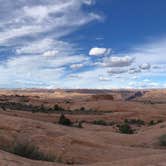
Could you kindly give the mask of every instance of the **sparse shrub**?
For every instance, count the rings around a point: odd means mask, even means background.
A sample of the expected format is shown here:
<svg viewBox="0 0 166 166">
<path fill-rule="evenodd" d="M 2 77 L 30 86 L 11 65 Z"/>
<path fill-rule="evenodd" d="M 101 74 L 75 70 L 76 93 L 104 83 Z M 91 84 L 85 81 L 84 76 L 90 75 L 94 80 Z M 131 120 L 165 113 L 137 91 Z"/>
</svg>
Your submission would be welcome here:
<svg viewBox="0 0 166 166">
<path fill-rule="evenodd" d="M 114 121 L 111 121 L 107 123 L 108 126 L 112 126 L 116 124 Z"/>
<path fill-rule="evenodd" d="M 92 122 L 94 125 L 102 125 L 106 126 L 107 124 L 108 123 L 103 120 L 96 120 Z"/>
<path fill-rule="evenodd" d="M 134 131 L 129 124 L 125 123 L 124 123 L 120 125 L 117 125 L 118 128 L 120 133 L 127 134 L 133 134 L 134 132 Z"/>
<path fill-rule="evenodd" d="M 164 120 L 159 120 L 155 123 L 159 124 L 157 123 L 162 123 L 163 121 Z"/>
<path fill-rule="evenodd" d="M 165 125 L 161 125 L 160 128 L 165 128 L 166 126 Z"/>
<path fill-rule="evenodd" d="M 129 121 L 130 120 L 126 119 L 125 118 L 124 123 L 129 123 Z"/>
<path fill-rule="evenodd" d="M 83 128 L 83 125 L 82 127 L 83 122 L 81 121 L 79 121 L 78 124 L 78 128 Z"/>
<path fill-rule="evenodd" d="M 124 122 L 125 123 L 133 125 L 145 125 L 145 122 L 143 120 L 137 119 L 125 119 Z"/>
<path fill-rule="evenodd" d="M 3 111 L 7 111 L 6 110 L 5 106 L 2 105 L 1 107 Z"/>
<path fill-rule="evenodd" d="M 166 134 L 162 135 L 159 137 L 159 142 L 160 146 L 166 146 Z"/>
<path fill-rule="evenodd" d="M 108 122 L 105 121 L 101 119 L 100 120 L 96 120 L 92 122 L 91 123 L 95 125 L 100 125 L 107 126 L 111 126 L 115 124 L 116 123 L 112 121 Z"/>
<path fill-rule="evenodd" d="M 82 108 L 81 106 L 80 111 L 85 111 L 86 110 L 83 106 Z"/>
<path fill-rule="evenodd" d="M 150 126 L 154 125 L 155 124 L 153 120 L 152 120 L 147 124 Z"/>
<path fill-rule="evenodd" d="M 13 153 L 20 156 L 34 160 L 50 161 L 52 162 L 55 161 L 56 158 L 54 158 L 56 157 L 50 154 L 44 154 L 43 152 L 39 151 L 39 150 L 35 145 L 27 143 L 16 143 L 13 149 L 12 153 Z"/>
<path fill-rule="evenodd" d="M 43 104 L 39 107 L 39 112 L 47 112 L 47 110 Z"/>
<path fill-rule="evenodd" d="M 66 104 L 70 104 L 71 102 L 68 100 L 65 101 Z"/>
<path fill-rule="evenodd" d="M 147 124 L 150 126 L 158 124 L 163 122 L 163 120 L 158 120 L 156 121 L 152 120 Z"/>
<path fill-rule="evenodd" d="M 72 127 L 83 128 L 82 123 L 83 125 L 84 121 L 77 121 L 73 123 L 72 122 Z"/>
<path fill-rule="evenodd" d="M 64 109 L 58 105 L 56 104 L 55 104 L 53 109 L 55 110 L 53 111 L 64 111 Z"/>
<path fill-rule="evenodd" d="M 71 124 L 73 123 L 69 120 L 71 119 L 66 118 L 63 113 L 62 113 L 59 119 L 59 122 L 58 123 L 62 125 L 69 126 L 73 125 Z"/>
</svg>

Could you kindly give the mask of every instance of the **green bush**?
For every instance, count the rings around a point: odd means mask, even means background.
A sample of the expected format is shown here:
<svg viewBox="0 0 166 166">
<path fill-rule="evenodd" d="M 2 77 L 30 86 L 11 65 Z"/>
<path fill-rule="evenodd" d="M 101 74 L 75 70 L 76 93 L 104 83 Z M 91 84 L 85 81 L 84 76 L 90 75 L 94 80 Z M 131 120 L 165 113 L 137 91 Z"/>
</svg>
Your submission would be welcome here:
<svg viewBox="0 0 166 166">
<path fill-rule="evenodd" d="M 55 161 L 55 156 L 48 154 L 47 155 L 42 152 L 40 152 L 38 148 L 35 145 L 27 143 L 16 143 L 14 147 L 12 152 L 17 155 L 27 158 L 34 160 L 50 161 L 52 162 Z"/>
<path fill-rule="evenodd" d="M 134 132 L 134 131 L 129 124 L 125 123 L 124 123 L 120 125 L 117 125 L 118 128 L 120 133 L 127 134 L 133 134 Z"/>
<path fill-rule="evenodd" d="M 164 121 L 162 120 L 157 120 L 158 121 L 155 123 L 159 124 L 157 123 L 162 123 Z"/>
<path fill-rule="evenodd" d="M 7 111 L 6 110 L 5 106 L 2 105 L 1 107 L 3 111 Z"/>
<path fill-rule="evenodd" d="M 57 104 L 55 104 L 53 110 L 56 111 L 64 111 L 64 109 Z"/>
<path fill-rule="evenodd" d="M 159 137 L 159 142 L 160 146 L 166 146 L 166 134 L 162 135 Z"/>
<path fill-rule="evenodd" d="M 83 122 L 81 121 L 79 121 L 78 124 L 78 128 L 83 128 L 83 124 L 82 126 Z"/>
<path fill-rule="evenodd" d="M 66 118 L 63 113 L 62 113 L 59 119 L 58 123 L 62 125 L 68 126 L 72 126 L 72 121 L 71 123 L 70 119 Z"/>
<path fill-rule="evenodd" d="M 152 120 L 147 124 L 150 126 L 158 124 L 163 122 L 163 120 L 158 120 L 156 121 Z"/>
<path fill-rule="evenodd" d="M 125 123 L 133 125 L 145 125 L 145 122 L 143 120 L 137 119 L 125 119 L 124 122 Z"/>
<path fill-rule="evenodd" d="M 148 124 L 150 126 L 155 125 L 155 123 L 152 119 Z"/>
<path fill-rule="evenodd" d="M 84 121 L 74 121 L 76 122 L 72 123 L 72 127 L 81 128 L 83 128 L 83 125 Z"/>
<path fill-rule="evenodd" d="M 80 111 L 85 111 L 86 110 L 83 106 L 82 108 L 81 106 Z"/>
<path fill-rule="evenodd" d="M 105 121 L 101 119 L 100 120 L 96 120 L 92 122 L 91 123 L 95 125 L 100 125 L 107 126 L 111 126 L 115 124 L 116 123 L 112 121 L 108 122 Z"/>
<path fill-rule="evenodd" d="M 92 124 L 97 125 L 102 125 L 106 126 L 107 124 L 108 123 L 103 120 L 96 120 L 92 122 Z"/>
</svg>

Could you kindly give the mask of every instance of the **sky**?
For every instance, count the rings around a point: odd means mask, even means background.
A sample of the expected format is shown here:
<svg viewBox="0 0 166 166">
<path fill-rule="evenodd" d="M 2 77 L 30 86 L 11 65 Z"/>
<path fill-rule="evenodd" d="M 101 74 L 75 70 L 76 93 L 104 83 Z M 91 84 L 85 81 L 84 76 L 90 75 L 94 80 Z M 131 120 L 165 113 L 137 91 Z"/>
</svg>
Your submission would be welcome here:
<svg viewBox="0 0 166 166">
<path fill-rule="evenodd" d="M 83 0 L 4 0 L 0 0 L 0 88 L 46 88 L 50 89 L 57 88 L 68 88 L 73 89 L 77 88 L 100 89 L 118 89 L 133 88 L 137 89 L 156 88 L 166 88 L 166 0 Z"/>
</svg>

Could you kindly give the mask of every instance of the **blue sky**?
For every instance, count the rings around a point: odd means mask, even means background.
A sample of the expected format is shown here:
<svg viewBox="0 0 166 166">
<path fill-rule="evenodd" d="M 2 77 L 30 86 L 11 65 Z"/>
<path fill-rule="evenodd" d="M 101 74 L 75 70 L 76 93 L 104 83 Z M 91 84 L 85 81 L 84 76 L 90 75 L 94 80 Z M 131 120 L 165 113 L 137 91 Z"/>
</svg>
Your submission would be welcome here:
<svg viewBox="0 0 166 166">
<path fill-rule="evenodd" d="M 166 88 L 166 82 L 165 75 L 166 71 L 166 9 L 166 0 L 124 0 L 126 1 L 118 0 L 52 0 L 0 0 L 0 88 L 101 88 L 109 89 L 112 88 Z"/>
</svg>

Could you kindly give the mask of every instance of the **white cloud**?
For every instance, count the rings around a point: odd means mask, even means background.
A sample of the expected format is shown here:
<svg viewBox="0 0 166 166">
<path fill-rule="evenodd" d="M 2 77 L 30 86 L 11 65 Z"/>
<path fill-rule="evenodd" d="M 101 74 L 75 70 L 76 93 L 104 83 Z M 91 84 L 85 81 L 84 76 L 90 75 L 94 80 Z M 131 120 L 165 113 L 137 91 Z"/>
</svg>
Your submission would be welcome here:
<svg viewBox="0 0 166 166">
<path fill-rule="evenodd" d="M 117 74 L 122 74 L 128 72 L 126 71 L 128 70 L 119 68 L 117 69 L 111 69 L 107 71 L 108 73 L 112 75 Z"/>
<path fill-rule="evenodd" d="M 54 44 L 55 43 L 53 42 L 58 43 L 52 39 L 46 38 L 42 40 L 39 40 L 31 42 L 26 43 L 26 41 L 22 46 L 21 44 L 20 48 L 17 48 L 16 51 L 17 54 L 39 54 L 44 52 L 52 48 L 53 48 Z"/>
<path fill-rule="evenodd" d="M 141 64 L 140 67 L 139 65 L 140 69 L 145 70 L 147 70 L 151 68 L 151 65 L 148 63 L 143 63 L 145 64 Z"/>
<path fill-rule="evenodd" d="M 103 17 L 92 11 L 84 10 L 83 6 L 89 5 L 89 7 L 94 4 L 94 0 L 60 0 L 22 0 L 16 2 L 12 0 L 0 0 L 0 18 L 1 22 L 0 27 L 0 44 L 11 47 L 13 55 L 9 57 L 0 64 L 1 73 L 0 74 L 0 87 L 9 87 L 30 86 L 34 85 L 39 86 L 45 86 L 47 87 L 51 85 L 61 86 L 61 79 L 72 72 L 67 68 L 70 67 L 77 68 L 82 66 L 83 62 L 87 62 L 88 60 L 87 56 L 78 54 L 79 47 L 69 41 L 63 41 L 62 37 L 66 36 L 80 27 L 92 21 L 98 20 L 102 20 Z"/>
<path fill-rule="evenodd" d="M 73 85 L 73 84 L 78 86 L 81 88 L 103 88 L 107 89 L 112 88 L 141 88 L 139 89 L 148 88 L 165 88 L 164 84 L 166 84 L 161 81 L 165 76 L 166 69 L 165 52 L 165 45 L 160 41 L 161 42 L 156 42 L 156 44 L 146 44 L 138 49 L 136 45 L 135 48 L 137 48 L 129 52 L 122 56 L 122 54 L 118 53 L 113 55 L 109 57 L 105 57 L 99 60 L 95 61 L 93 66 L 89 71 L 81 72 L 77 73 L 82 77 L 78 78 L 75 78 L 75 81 L 68 82 L 69 85 Z M 149 47 L 153 45 L 153 51 L 148 51 L 147 45 L 151 45 Z M 149 65 L 145 65 L 141 70 L 140 66 L 144 64 L 150 64 L 150 68 L 148 67 Z M 112 81 L 103 81 L 108 79 L 108 78 Z M 111 57 L 116 57 L 113 61 Z M 103 65 L 103 64 L 107 62 L 107 65 Z M 157 66 L 158 67 L 153 67 L 153 66 Z M 151 60 L 151 56 L 152 54 L 152 58 Z M 162 60 L 159 59 L 161 58 Z M 146 69 L 149 68 L 148 70 Z"/>
<path fill-rule="evenodd" d="M 99 80 L 102 81 L 110 81 L 110 78 L 102 76 L 99 76 Z"/>
<path fill-rule="evenodd" d="M 166 64 L 166 58 L 165 54 L 166 50 L 165 44 L 166 46 L 166 39 L 159 39 L 161 40 L 152 41 L 148 43 L 143 44 L 139 46 L 135 46 L 128 54 L 128 55 L 136 58 L 138 64 L 140 65 L 144 63 L 155 64 L 155 65 L 160 64 Z"/>
<path fill-rule="evenodd" d="M 135 82 L 129 82 L 128 84 L 130 88 L 144 89 L 144 88 L 148 89 L 148 88 L 152 89 L 150 88 L 163 88 L 163 85 L 156 82 L 150 81 L 139 81 Z"/>
<path fill-rule="evenodd" d="M 20 58 L 14 57 L 9 59 L 5 62 L 3 62 L 3 65 L 0 65 L 0 86 L 3 87 L 17 88 L 20 87 L 41 87 L 41 84 L 45 87 L 56 84 L 56 86 L 61 86 L 61 78 L 63 77 L 69 72 L 66 67 L 69 66 L 74 63 L 81 63 L 82 61 L 86 61 L 85 57 L 81 55 L 73 56 L 55 56 L 55 57 L 50 59 L 50 58 L 45 57 L 41 56 L 39 59 L 39 56 L 32 56 L 26 55 L 28 56 L 21 56 Z M 29 83 L 31 82 L 32 84 Z"/>
<path fill-rule="evenodd" d="M 54 40 L 51 38 L 46 38 L 39 40 L 31 42 L 30 44 L 29 42 L 27 43 L 25 42 L 24 44 L 16 49 L 16 53 L 20 55 L 25 54 L 27 54 L 36 55 L 36 54 L 45 56 L 64 55 L 74 55 L 77 50 L 74 45 L 75 44 L 70 44 L 70 43 L 59 40 Z"/>
<path fill-rule="evenodd" d="M 95 3 L 95 1 L 93 0 L 84 0 L 83 2 L 88 5 L 91 5 Z"/>
<path fill-rule="evenodd" d="M 104 59 L 103 66 L 112 67 L 124 67 L 129 66 L 133 63 L 135 58 L 129 56 L 125 56 L 121 57 L 113 56 L 115 57 L 109 57 L 108 59 L 108 57 Z"/>
<path fill-rule="evenodd" d="M 48 57 L 52 57 L 58 55 L 59 52 L 56 50 L 50 50 L 45 52 L 44 51 L 43 56 Z"/>
<path fill-rule="evenodd" d="M 19 37 L 33 34 L 38 33 L 42 31 L 42 27 L 41 26 L 37 26 L 33 25 L 32 26 L 28 25 L 26 26 L 22 26 L 18 28 L 16 28 L 8 29 L 7 27 L 3 28 L 6 30 L 0 32 L 0 37 L 1 35 L 0 41 L 1 45 L 4 44 L 9 43 L 7 42 L 11 42 L 13 41 L 8 41 L 13 39 L 15 38 L 19 38 Z"/>
<path fill-rule="evenodd" d="M 105 48 L 93 47 L 95 48 L 91 48 L 89 52 L 89 55 L 94 56 L 98 56 L 109 55 L 111 51 L 111 49 L 109 48 Z"/>
<path fill-rule="evenodd" d="M 130 68 L 128 72 L 131 74 L 141 73 L 141 70 L 140 69 L 136 67 L 131 67 L 133 68 Z"/>
<path fill-rule="evenodd" d="M 23 11 L 24 13 L 27 17 L 31 17 L 33 19 L 37 19 L 37 22 L 41 22 L 43 19 L 47 18 L 47 17 L 49 13 L 49 11 L 47 7 L 46 6 L 42 6 L 40 5 L 38 6 L 33 7 L 29 7 L 27 6 L 23 7 Z"/>
<path fill-rule="evenodd" d="M 73 64 L 69 67 L 72 69 L 78 69 L 83 67 L 85 65 L 82 63 L 78 64 Z"/>
<path fill-rule="evenodd" d="M 70 78 L 75 79 L 81 79 L 82 77 L 78 74 L 71 74 L 67 76 Z"/>
<path fill-rule="evenodd" d="M 153 77 L 156 81 L 160 77 L 165 77 L 166 67 L 166 58 L 165 54 L 166 50 L 166 39 L 139 46 L 136 46 L 127 53 L 123 54 L 120 52 L 114 53 L 110 48 L 100 47 L 94 47 L 89 52 L 90 57 L 84 55 L 80 55 L 80 50 L 84 50 L 84 48 L 79 48 L 79 46 L 70 42 L 69 38 L 63 41 L 64 37 L 86 24 L 92 21 L 104 19 L 101 15 L 94 13 L 91 7 L 95 2 L 94 0 L 23 0 L 0 0 L 0 18 L 1 22 L 0 27 L 0 44 L 6 46 L 11 47 L 12 53 L 15 51 L 14 55 L 10 55 L 7 59 L 1 62 L 0 67 L 0 87 L 23 86 L 28 87 L 32 86 L 43 87 L 66 87 L 71 88 L 75 87 L 90 88 L 121 88 L 128 87 L 130 82 L 134 80 L 133 87 L 162 87 L 160 83 L 151 79 L 145 82 L 144 78 Z M 88 5 L 89 10 L 84 10 L 84 6 Z M 95 38 L 98 40 L 102 40 L 102 38 Z M 76 70 L 82 68 L 85 70 Z M 99 56 L 101 58 L 95 58 Z"/>
<path fill-rule="evenodd" d="M 41 1 L 36 0 L 32 1 L 32 0 L 28 1 L 24 0 L 16 2 L 12 0 L 1 0 L 0 3 L 1 4 L 0 9 L 0 18 L 1 22 L 0 29 L 1 29 L 0 36 L 1 36 L 0 43 L 5 44 L 17 39 L 18 43 L 18 38 L 28 36 L 34 37 L 37 35 L 45 35 L 49 32 L 51 32 L 55 39 L 63 36 L 73 31 L 81 26 L 86 24 L 94 20 L 100 20 L 103 18 L 96 13 L 90 12 L 84 12 L 82 6 L 85 5 L 93 5 L 92 1 L 78 0 L 73 0 L 69 1 L 65 0 L 39 0 Z M 9 16 L 8 11 L 11 11 Z"/>
</svg>

